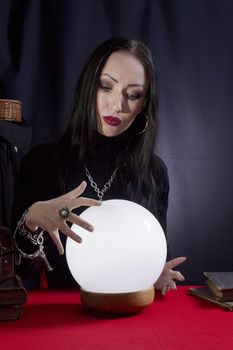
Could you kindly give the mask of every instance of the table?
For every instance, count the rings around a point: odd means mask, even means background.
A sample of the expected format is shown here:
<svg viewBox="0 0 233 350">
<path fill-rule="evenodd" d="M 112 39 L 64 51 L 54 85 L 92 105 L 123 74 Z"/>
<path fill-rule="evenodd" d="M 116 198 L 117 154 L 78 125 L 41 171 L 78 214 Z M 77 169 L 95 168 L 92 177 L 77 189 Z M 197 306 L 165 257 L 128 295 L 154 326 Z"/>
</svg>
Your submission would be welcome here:
<svg viewBox="0 0 233 350">
<path fill-rule="evenodd" d="M 189 350 L 215 350 L 233 350 L 233 312 L 227 311 L 206 301 L 194 297 L 187 294 L 189 286 L 179 286 L 177 291 L 171 291 L 164 297 L 157 292 L 155 301 L 140 314 L 128 317 L 112 318 L 105 318 L 90 314 L 84 311 L 80 303 L 80 296 L 78 290 L 37 290 L 29 292 L 27 304 L 23 307 L 23 313 L 20 319 L 15 321 L 4 321 L 0 323 L 0 346 L 2 350 L 15 350 L 19 349 L 42 350 L 68 350 L 73 349 L 92 350 L 145 350 L 149 349 L 160 350 L 180 349 Z"/>
</svg>

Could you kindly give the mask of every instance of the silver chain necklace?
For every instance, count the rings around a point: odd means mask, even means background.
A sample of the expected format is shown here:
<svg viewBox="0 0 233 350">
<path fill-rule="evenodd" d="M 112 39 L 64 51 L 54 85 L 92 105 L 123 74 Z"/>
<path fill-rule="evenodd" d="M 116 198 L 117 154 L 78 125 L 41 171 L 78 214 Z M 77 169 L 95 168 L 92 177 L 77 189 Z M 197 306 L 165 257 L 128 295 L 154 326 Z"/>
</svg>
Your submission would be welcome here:
<svg viewBox="0 0 233 350">
<path fill-rule="evenodd" d="M 103 188 L 101 190 L 99 189 L 97 184 L 93 179 L 91 175 L 86 166 L 85 165 L 85 169 L 86 175 L 87 177 L 90 182 L 91 186 L 97 194 L 97 196 L 101 202 L 103 198 L 103 197 L 106 192 L 111 186 L 113 181 L 114 181 L 118 168 L 115 169 L 110 178 L 105 184 Z"/>
</svg>

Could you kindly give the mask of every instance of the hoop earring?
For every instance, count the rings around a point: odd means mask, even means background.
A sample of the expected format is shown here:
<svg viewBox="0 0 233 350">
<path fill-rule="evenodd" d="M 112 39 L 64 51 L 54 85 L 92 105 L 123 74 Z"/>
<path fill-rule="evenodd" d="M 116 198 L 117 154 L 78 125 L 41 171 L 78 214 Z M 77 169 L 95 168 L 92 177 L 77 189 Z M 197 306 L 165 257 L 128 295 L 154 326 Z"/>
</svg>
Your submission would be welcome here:
<svg viewBox="0 0 233 350">
<path fill-rule="evenodd" d="M 147 114 L 143 111 L 140 112 L 143 113 L 146 119 L 146 122 L 144 127 L 143 130 L 136 134 L 137 135 L 143 134 L 146 130 L 148 125 L 148 118 Z"/>
</svg>

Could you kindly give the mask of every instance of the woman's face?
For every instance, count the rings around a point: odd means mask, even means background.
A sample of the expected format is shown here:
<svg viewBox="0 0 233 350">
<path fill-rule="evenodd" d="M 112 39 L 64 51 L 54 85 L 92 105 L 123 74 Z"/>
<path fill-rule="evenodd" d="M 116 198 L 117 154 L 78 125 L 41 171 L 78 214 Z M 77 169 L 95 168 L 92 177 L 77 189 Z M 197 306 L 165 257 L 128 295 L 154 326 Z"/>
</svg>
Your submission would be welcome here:
<svg viewBox="0 0 233 350">
<path fill-rule="evenodd" d="M 146 100 L 147 84 L 145 71 L 141 62 L 130 53 L 122 51 L 118 51 L 111 54 L 101 72 L 99 86 L 97 93 L 97 120 L 98 132 L 103 135 L 110 137 L 118 135 L 125 131 L 132 123 L 145 104 Z"/>
</svg>

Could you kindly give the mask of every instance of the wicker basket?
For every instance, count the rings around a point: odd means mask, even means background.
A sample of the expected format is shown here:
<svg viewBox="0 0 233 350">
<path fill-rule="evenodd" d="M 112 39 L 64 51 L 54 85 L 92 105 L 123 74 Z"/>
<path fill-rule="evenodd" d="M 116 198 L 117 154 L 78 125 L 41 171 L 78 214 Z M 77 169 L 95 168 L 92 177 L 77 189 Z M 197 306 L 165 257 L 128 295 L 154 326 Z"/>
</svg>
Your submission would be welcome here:
<svg viewBox="0 0 233 350">
<path fill-rule="evenodd" d="M 21 103 L 19 100 L 1 99 L 0 100 L 0 120 L 3 120 L 16 122 L 20 122 L 22 121 L 21 112 Z"/>
</svg>

